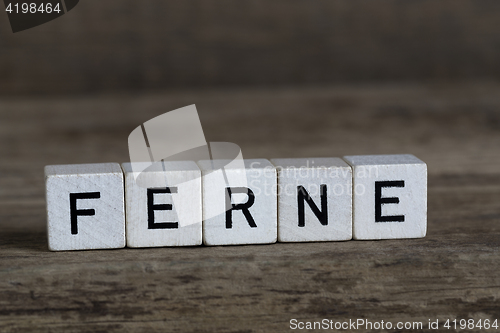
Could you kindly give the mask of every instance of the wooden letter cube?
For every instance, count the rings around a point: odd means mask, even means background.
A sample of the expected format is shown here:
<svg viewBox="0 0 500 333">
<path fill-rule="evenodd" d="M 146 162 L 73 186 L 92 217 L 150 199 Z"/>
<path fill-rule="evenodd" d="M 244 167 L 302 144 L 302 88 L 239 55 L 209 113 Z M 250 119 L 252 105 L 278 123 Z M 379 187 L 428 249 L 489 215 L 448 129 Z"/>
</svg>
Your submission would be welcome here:
<svg viewBox="0 0 500 333">
<path fill-rule="evenodd" d="M 47 215 L 47 225 L 49 249 L 53 251 L 95 249 L 123 248 L 125 244 L 125 224 L 124 185 L 123 174 L 119 164 L 115 163 L 107 163 L 105 164 L 56 165 L 45 167 Z"/>
<path fill-rule="evenodd" d="M 125 162 L 122 166 L 125 173 L 125 187 L 127 247 L 190 246 L 202 244 L 202 219 L 201 172 L 195 162 L 189 161 L 170 162 L 157 162 L 139 174 L 133 171 L 133 165 Z M 137 170 L 144 170 L 140 166 Z"/>
<path fill-rule="evenodd" d="M 345 156 L 344 158 L 353 168 L 353 190 L 354 194 L 353 207 L 353 238 L 363 240 L 414 238 L 425 237 L 427 226 L 427 167 L 424 162 L 412 155 L 368 155 L 366 156 Z"/>
<path fill-rule="evenodd" d="M 203 179 L 203 236 L 204 244 L 212 245 L 251 244 L 274 243 L 277 239 L 277 200 L 276 193 L 277 181 L 275 168 L 268 160 L 262 159 L 235 161 L 225 160 L 206 160 L 197 162 L 202 171 Z"/>
<path fill-rule="evenodd" d="M 348 240 L 352 239 L 352 174 L 351 167 L 340 158 L 304 158 L 302 159 L 272 159 L 271 162 L 277 167 L 278 175 L 278 241 L 283 242 L 334 241 Z"/>
</svg>

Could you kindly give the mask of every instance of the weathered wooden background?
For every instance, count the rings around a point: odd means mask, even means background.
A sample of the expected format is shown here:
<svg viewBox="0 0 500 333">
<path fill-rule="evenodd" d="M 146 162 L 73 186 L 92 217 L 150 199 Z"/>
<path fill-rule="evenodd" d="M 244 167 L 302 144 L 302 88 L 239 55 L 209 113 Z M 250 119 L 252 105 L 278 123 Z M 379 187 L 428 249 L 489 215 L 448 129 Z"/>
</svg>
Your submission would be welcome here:
<svg viewBox="0 0 500 333">
<path fill-rule="evenodd" d="M 415 85 L 214 91 L 189 91 L 169 93 L 46 98 L 3 98 L 0 106 L 0 332 L 153 332 L 287 332 L 290 319 L 309 320 L 343 320 L 363 318 L 373 321 L 423 321 L 452 318 L 500 319 L 500 154 L 500 85 L 477 82 L 450 86 Z M 127 134 L 140 123 L 163 112 L 195 102 L 200 112 L 207 140 L 236 142 L 241 146 L 245 157 L 330 156 L 372 153 L 413 153 L 429 163 L 429 190 L 428 235 L 425 239 L 243 246 L 107 250 L 53 253 L 47 250 L 43 173 L 44 164 L 127 161 Z"/>
<path fill-rule="evenodd" d="M 420 321 L 454 319 L 500 319 L 500 57 L 500 1 L 372 1 L 198 0 L 176 1 L 152 0 L 83 0 L 70 13 L 48 24 L 12 35 L 6 16 L 0 13 L 0 332 L 288 332 L 290 319 L 313 321 L 325 318 L 339 321 L 362 318 L 372 321 Z M 43 167 L 48 164 L 122 162 L 128 159 L 127 136 L 135 127 L 154 116 L 193 103 L 197 104 L 207 140 L 237 142 L 246 158 L 343 156 L 348 154 L 413 153 L 429 164 L 428 235 L 425 239 L 217 247 L 130 249 L 52 253 L 47 249 Z"/>
<path fill-rule="evenodd" d="M 471 1 L 465 0 L 434 1 L 364 0 L 339 1 L 321 0 L 189 0 L 183 1 L 161 0 L 82 0 L 76 8 L 57 20 L 27 31 L 12 34 L 5 14 L 0 15 L 0 95 L 35 93 L 71 93 L 178 88 L 272 85 L 306 85 L 357 82 L 432 80 L 497 79 L 500 75 L 500 2 L 496 0 Z"/>
</svg>

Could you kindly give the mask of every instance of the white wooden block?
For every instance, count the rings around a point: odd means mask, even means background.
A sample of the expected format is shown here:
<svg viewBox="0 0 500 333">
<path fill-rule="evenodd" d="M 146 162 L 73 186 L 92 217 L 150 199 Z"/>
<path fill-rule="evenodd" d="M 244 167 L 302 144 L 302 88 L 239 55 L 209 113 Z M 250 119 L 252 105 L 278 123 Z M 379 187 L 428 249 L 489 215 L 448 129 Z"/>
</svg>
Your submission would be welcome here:
<svg viewBox="0 0 500 333">
<path fill-rule="evenodd" d="M 141 173 L 133 172 L 132 163 L 121 164 L 125 173 L 126 222 L 127 246 L 132 247 L 188 246 L 201 245 L 202 241 L 202 213 L 201 172 L 196 163 L 192 161 L 172 161 L 170 162 L 158 162 Z M 145 168 L 135 168 L 135 170 L 142 170 Z"/>
<path fill-rule="evenodd" d="M 203 240 L 206 245 L 259 244 L 277 242 L 277 198 L 276 193 L 277 185 L 276 168 L 266 159 L 249 159 L 240 164 L 235 164 L 228 160 L 206 160 L 198 162 L 203 176 Z"/>
<path fill-rule="evenodd" d="M 49 249 L 53 251 L 72 250 L 121 248 L 125 247 L 125 218 L 123 173 L 118 163 L 106 163 L 104 164 L 55 165 L 45 167 L 47 215 L 47 225 Z"/>
<path fill-rule="evenodd" d="M 302 158 L 300 159 L 272 159 L 271 162 L 276 166 L 278 174 L 278 241 L 285 242 L 332 241 L 352 240 L 352 174 L 351 167 L 340 158 Z"/>
<path fill-rule="evenodd" d="M 424 162 L 412 155 L 367 155 L 365 156 L 345 156 L 344 158 L 353 168 L 353 190 L 354 194 L 353 207 L 353 238 L 363 240 L 415 238 L 425 237 L 427 228 L 427 167 Z"/>
</svg>

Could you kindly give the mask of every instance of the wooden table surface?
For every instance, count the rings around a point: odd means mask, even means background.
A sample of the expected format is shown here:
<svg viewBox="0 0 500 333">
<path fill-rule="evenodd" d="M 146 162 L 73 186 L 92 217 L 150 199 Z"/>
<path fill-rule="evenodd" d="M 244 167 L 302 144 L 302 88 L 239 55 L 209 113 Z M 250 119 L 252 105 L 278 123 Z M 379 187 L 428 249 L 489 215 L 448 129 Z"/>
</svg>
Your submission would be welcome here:
<svg viewBox="0 0 500 333">
<path fill-rule="evenodd" d="M 241 90 L 159 92 L 144 94 L 56 97 L 1 98 L 0 103 L 0 332 L 154 332 L 290 332 L 290 320 L 317 321 L 325 318 L 337 321 L 362 318 L 372 321 L 419 321 L 455 319 L 500 319 L 500 85 L 486 81 L 449 85 L 417 85 L 405 84 L 318 88 L 269 88 Z M 49 164 L 123 162 L 128 160 L 127 136 L 137 125 L 161 113 L 193 103 L 197 104 L 207 141 L 227 141 L 239 144 L 246 158 L 337 156 L 357 154 L 412 153 L 428 163 L 428 235 L 424 239 L 306 243 L 245 246 L 135 249 L 64 252 L 49 252 L 47 248 L 43 166 Z"/>
</svg>

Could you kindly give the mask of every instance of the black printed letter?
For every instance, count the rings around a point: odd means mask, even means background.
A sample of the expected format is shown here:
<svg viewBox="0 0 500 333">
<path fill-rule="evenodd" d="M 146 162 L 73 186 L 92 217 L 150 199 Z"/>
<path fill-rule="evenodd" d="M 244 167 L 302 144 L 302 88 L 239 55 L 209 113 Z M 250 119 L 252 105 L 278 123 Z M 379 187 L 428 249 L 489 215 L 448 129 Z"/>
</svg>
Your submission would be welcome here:
<svg viewBox="0 0 500 333">
<path fill-rule="evenodd" d="M 320 186 L 321 198 L 321 212 L 318 208 L 314 202 L 311 198 L 309 194 L 303 186 L 297 186 L 298 194 L 297 198 L 298 202 L 298 227 L 305 227 L 305 206 L 304 201 L 306 201 L 311 209 L 322 225 L 328 225 L 327 202 L 327 186 L 324 184 Z"/>
<path fill-rule="evenodd" d="M 172 204 L 154 204 L 154 194 L 165 193 L 177 193 L 177 187 L 167 187 L 165 188 L 147 188 L 147 197 L 148 203 L 147 201 L 148 211 L 148 229 L 174 229 L 178 228 L 178 222 L 169 222 L 155 223 L 154 211 L 172 210 Z"/>
<path fill-rule="evenodd" d="M 399 197 L 382 197 L 382 188 L 389 187 L 403 187 L 406 185 L 402 179 L 401 181 L 375 181 L 375 222 L 404 222 L 405 220 L 404 215 L 382 216 L 382 204 L 399 204 Z"/>
<path fill-rule="evenodd" d="M 100 192 L 88 192 L 86 193 L 70 193 L 70 206 L 71 228 L 71 234 L 75 235 L 78 234 L 78 230 L 77 219 L 78 216 L 91 216 L 95 215 L 95 209 L 85 209 L 77 210 L 77 199 L 100 199 Z"/>
<path fill-rule="evenodd" d="M 253 191 L 251 189 L 244 187 L 231 187 L 226 188 L 228 194 L 226 197 L 226 228 L 228 229 L 232 228 L 232 210 L 242 210 L 243 213 L 249 225 L 253 228 L 257 227 L 254 220 L 249 211 L 249 208 L 254 204 L 255 198 Z M 243 204 L 232 204 L 231 199 L 233 193 L 243 193 L 247 194 L 248 198 L 247 202 Z"/>
</svg>

